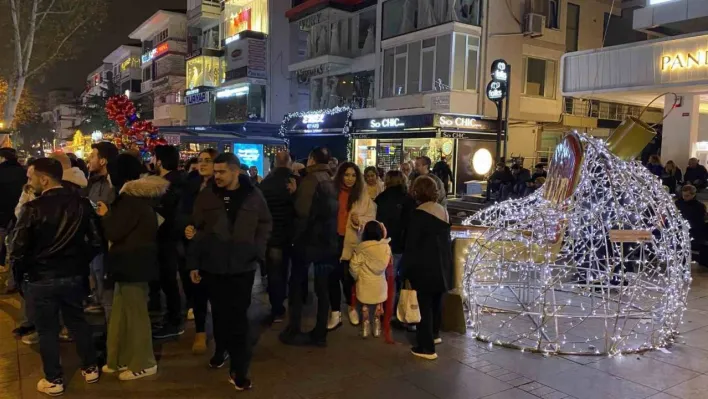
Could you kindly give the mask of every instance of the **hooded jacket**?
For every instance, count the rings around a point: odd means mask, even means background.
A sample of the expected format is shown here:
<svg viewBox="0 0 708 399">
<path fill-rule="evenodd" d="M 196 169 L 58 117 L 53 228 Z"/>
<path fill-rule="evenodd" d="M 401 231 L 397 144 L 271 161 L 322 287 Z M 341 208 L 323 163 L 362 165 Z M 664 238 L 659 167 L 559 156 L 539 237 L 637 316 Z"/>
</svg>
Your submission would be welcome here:
<svg viewBox="0 0 708 399">
<path fill-rule="evenodd" d="M 88 186 L 88 182 L 83 172 L 77 167 L 71 167 L 73 168 L 63 170 L 62 182 L 62 186 L 77 193 L 82 193 L 80 192 Z"/>
<path fill-rule="evenodd" d="M 265 260 L 267 244 L 272 227 L 272 218 L 265 200 L 260 190 L 253 186 L 247 176 L 239 175 L 239 190 L 245 190 L 243 199 L 238 207 L 233 225 L 230 225 L 229 217 L 223 199 L 223 191 L 215 186 L 207 187 L 198 194 L 194 205 L 193 220 L 197 233 L 189 246 L 187 264 L 188 270 L 202 270 L 212 274 L 231 275 L 254 271 L 259 263 L 263 264 Z"/>
<path fill-rule="evenodd" d="M 147 282 L 157 280 L 158 276 L 157 257 L 157 240 L 158 220 L 155 208 L 158 204 L 161 196 L 165 194 L 169 185 L 168 181 L 160 177 L 154 176 L 149 176 L 140 179 L 126 182 L 123 186 L 116 201 L 112 204 L 109 211 L 102 219 L 105 235 L 111 243 L 106 260 L 107 273 L 113 281 L 122 282 Z"/>
<path fill-rule="evenodd" d="M 354 250 L 350 263 L 350 272 L 356 283 L 356 299 L 363 304 L 373 305 L 382 303 L 386 301 L 388 288 L 385 272 L 389 264 L 391 257 L 391 250 L 389 244 L 390 239 L 386 238 L 379 241 L 365 241 L 358 244 Z"/>
<path fill-rule="evenodd" d="M 413 289 L 424 293 L 440 293 L 450 290 L 453 284 L 453 267 L 449 217 L 445 208 L 436 202 L 426 202 L 412 212 L 406 234 L 406 242 L 401 263 L 401 274 L 403 278 L 409 280 Z"/>
</svg>

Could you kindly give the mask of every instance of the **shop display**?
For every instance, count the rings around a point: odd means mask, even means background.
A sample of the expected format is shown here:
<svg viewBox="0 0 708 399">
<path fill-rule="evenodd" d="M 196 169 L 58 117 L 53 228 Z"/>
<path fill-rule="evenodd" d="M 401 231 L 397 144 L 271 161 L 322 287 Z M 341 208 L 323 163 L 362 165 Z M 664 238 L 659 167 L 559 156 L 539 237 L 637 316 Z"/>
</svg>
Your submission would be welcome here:
<svg viewBox="0 0 708 399">
<path fill-rule="evenodd" d="M 468 249 L 463 284 L 468 322 L 477 338 L 489 343 L 544 353 L 614 355 L 637 352 L 666 346 L 673 341 L 682 322 L 691 276 L 690 272 L 691 246 L 688 223 L 683 219 L 659 179 L 638 162 L 624 160 L 632 158 L 646 145 L 651 134 L 633 131 L 604 141 L 575 133 L 567 134 L 555 149 L 545 185 L 528 197 L 502 202 L 482 210 L 463 222 L 473 230 L 473 242 Z"/>
</svg>

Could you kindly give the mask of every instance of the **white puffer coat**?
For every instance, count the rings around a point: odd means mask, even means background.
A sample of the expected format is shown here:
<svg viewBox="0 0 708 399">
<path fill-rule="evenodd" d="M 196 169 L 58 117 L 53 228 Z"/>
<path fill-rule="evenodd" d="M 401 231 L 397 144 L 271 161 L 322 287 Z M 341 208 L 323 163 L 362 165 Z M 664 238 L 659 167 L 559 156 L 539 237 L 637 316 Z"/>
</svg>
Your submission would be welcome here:
<svg viewBox="0 0 708 399">
<path fill-rule="evenodd" d="M 379 241 L 366 241 L 362 242 L 355 247 L 350 264 L 350 272 L 356 282 L 356 296 L 358 301 L 363 304 L 373 305 L 386 302 L 388 289 L 385 272 L 391 258 L 390 239 L 386 238 Z"/>
<path fill-rule="evenodd" d="M 351 259 L 353 250 L 360 242 L 359 228 L 365 226 L 370 220 L 375 220 L 377 207 L 375 202 L 371 200 L 365 190 L 364 190 L 359 200 L 353 204 L 352 208 L 349 213 L 346 230 L 344 238 L 343 249 L 340 260 L 347 261 Z M 355 227 L 352 221 L 352 215 L 354 214 L 358 215 L 359 223 L 357 227 Z"/>
</svg>

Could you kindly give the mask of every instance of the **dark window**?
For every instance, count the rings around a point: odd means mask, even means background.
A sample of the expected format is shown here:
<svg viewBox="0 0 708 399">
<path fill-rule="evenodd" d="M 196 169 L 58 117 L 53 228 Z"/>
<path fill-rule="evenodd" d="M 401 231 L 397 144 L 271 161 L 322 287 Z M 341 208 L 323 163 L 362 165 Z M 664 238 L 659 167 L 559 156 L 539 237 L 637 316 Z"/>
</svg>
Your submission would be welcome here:
<svg viewBox="0 0 708 399">
<path fill-rule="evenodd" d="M 568 3 L 567 13 L 566 36 L 566 51 L 569 52 L 578 51 L 579 24 L 580 7 L 576 4 Z M 604 36 L 604 29 L 603 34 Z"/>
</svg>

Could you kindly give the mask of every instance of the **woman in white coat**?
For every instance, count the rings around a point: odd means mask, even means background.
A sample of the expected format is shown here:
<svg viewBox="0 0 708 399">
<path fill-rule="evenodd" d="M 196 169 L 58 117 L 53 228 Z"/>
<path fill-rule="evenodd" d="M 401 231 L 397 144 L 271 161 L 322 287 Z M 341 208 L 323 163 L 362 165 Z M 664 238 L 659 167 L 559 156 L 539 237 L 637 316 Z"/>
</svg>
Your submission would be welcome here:
<svg viewBox="0 0 708 399">
<path fill-rule="evenodd" d="M 345 302 L 347 303 L 349 320 L 352 325 L 359 325 L 359 317 L 354 299 L 353 288 L 354 282 L 349 270 L 349 264 L 354 247 L 360 242 L 359 229 L 369 221 L 374 220 L 376 215 L 376 206 L 366 193 L 364 180 L 361 171 L 355 163 L 345 162 L 339 166 L 334 182 L 339 191 L 338 196 L 338 204 L 337 229 L 341 251 L 340 263 L 338 269 L 330 274 L 329 288 L 331 312 L 327 330 L 334 330 L 342 325 L 341 311 L 342 293 L 343 289 Z"/>
</svg>

